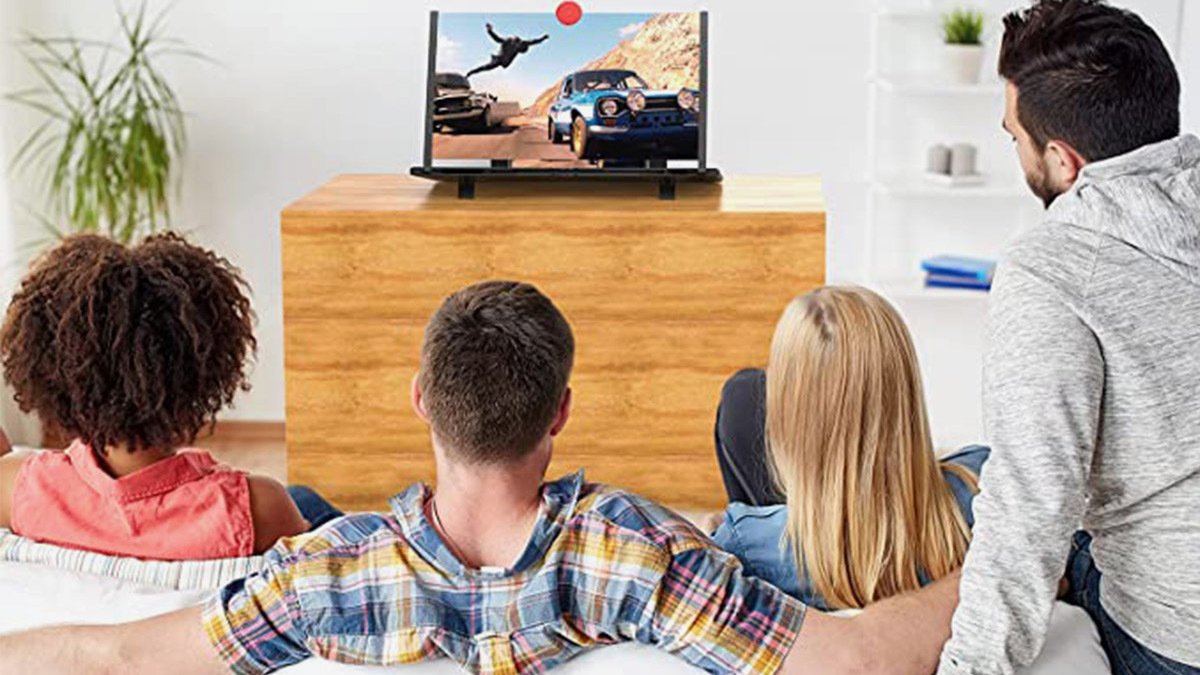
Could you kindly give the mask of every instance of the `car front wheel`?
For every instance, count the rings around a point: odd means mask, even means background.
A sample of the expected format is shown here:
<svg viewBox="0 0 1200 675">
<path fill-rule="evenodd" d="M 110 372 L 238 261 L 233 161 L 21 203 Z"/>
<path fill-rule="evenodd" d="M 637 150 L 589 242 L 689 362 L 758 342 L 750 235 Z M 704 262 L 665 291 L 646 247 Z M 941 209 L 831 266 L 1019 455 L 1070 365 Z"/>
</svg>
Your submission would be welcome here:
<svg viewBox="0 0 1200 675">
<path fill-rule="evenodd" d="M 572 123 L 571 130 L 571 147 L 572 151 L 578 159 L 588 159 L 590 155 L 590 141 L 587 122 L 582 117 L 575 117 Z"/>
<path fill-rule="evenodd" d="M 484 107 L 472 126 L 479 132 L 487 132 L 490 128 L 489 120 L 490 114 L 490 107 Z"/>
</svg>

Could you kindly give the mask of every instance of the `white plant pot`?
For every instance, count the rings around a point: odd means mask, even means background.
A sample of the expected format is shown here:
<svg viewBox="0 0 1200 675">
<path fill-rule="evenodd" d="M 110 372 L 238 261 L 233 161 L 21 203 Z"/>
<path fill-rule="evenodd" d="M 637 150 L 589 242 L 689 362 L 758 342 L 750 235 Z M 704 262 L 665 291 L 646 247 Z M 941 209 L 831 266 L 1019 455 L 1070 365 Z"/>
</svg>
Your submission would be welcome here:
<svg viewBox="0 0 1200 675">
<path fill-rule="evenodd" d="M 975 84 L 979 82 L 984 50 L 983 45 L 944 44 L 942 60 L 945 74 L 949 81 L 956 84 Z"/>
</svg>

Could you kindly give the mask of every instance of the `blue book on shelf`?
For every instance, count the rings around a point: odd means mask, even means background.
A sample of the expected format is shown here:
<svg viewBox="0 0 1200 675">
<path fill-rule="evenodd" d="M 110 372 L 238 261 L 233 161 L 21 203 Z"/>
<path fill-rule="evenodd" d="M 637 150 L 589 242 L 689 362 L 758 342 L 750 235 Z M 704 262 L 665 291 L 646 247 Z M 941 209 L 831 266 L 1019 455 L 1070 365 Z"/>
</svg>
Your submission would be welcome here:
<svg viewBox="0 0 1200 675">
<path fill-rule="evenodd" d="M 925 280 L 925 286 L 932 288 L 950 288 L 973 289 L 987 291 L 991 289 L 991 279 L 981 280 L 976 278 L 970 277 L 952 275 L 928 274 Z"/>
<path fill-rule="evenodd" d="M 941 278 L 956 278 L 971 279 L 980 282 L 986 282 L 989 286 L 996 265 L 995 261 L 968 257 L 948 255 L 940 255 L 926 259 L 921 262 L 922 269 L 929 274 Z"/>
</svg>

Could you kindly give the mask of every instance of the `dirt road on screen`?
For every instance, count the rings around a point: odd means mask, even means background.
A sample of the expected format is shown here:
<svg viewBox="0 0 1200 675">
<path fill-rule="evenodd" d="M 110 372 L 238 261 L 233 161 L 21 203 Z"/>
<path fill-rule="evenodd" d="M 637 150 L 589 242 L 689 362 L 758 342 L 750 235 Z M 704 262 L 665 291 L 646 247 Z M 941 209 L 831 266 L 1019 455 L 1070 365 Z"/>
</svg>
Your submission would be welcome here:
<svg viewBox="0 0 1200 675">
<path fill-rule="evenodd" d="M 484 133 L 455 132 L 437 133 L 433 135 L 433 158 L 441 160 L 462 159 L 483 160 L 492 159 L 511 160 L 521 166 L 585 167 L 592 166 L 587 162 L 581 162 L 574 157 L 567 143 L 553 144 L 549 142 L 547 129 L 544 122 L 509 121 L 509 125 L 496 128 Z"/>
</svg>

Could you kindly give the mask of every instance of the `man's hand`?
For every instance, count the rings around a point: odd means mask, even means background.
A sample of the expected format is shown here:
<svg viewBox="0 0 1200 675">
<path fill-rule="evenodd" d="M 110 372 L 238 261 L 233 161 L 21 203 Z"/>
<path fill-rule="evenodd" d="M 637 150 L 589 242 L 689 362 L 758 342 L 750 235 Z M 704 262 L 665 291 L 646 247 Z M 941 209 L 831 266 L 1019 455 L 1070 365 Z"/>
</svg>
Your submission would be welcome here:
<svg viewBox="0 0 1200 675">
<path fill-rule="evenodd" d="M 874 673 L 904 675 L 928 675 L 936 670 L 942 648 L 950 635 L 950 621 L 957 602 L 960 572 L 956 572 L 923 589 L 885 600 L 869 607 L 853 619 L 840 619 L 810 609 L 793 647 L 780 671 L 784 675 Z"/>
<path fill-rule="evenodd" d="M 494 29 L 493 24 L 489 22 L 485 24 L 486 29 L 489 31 L 493 31 Z"/>
<path fill-rule="evenodd" d="M 41 675 L 129 675 L 170 673 L 174 675 L 226 675 L 228 671 L 205 636 L 199 606 L 137 622 L 112 626 L 58 627 L 0 637 L 0 673 L 37 673 Z"/>
</svg>

